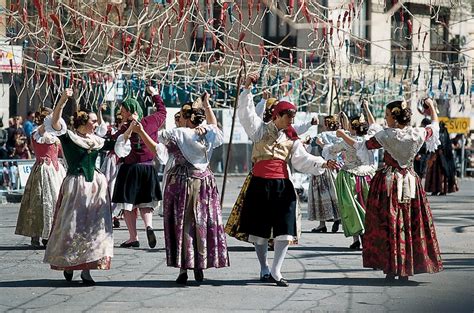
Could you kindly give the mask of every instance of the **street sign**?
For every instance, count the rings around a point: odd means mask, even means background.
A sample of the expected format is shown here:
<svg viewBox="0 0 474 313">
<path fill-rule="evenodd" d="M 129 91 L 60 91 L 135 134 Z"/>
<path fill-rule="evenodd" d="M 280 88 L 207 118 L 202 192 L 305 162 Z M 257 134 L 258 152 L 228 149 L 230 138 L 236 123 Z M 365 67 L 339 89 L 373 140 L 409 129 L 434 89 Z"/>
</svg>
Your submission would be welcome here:
<svg viewBox="0 0 474 313">
<path fill-rule="evenodd" d="M 444 122 L 449 133 L 468 133 L 470 130 L 470 118 L 465 117 L 461 118 L 455 118 L 439 117 L 439 122 Z"/>
</svg>

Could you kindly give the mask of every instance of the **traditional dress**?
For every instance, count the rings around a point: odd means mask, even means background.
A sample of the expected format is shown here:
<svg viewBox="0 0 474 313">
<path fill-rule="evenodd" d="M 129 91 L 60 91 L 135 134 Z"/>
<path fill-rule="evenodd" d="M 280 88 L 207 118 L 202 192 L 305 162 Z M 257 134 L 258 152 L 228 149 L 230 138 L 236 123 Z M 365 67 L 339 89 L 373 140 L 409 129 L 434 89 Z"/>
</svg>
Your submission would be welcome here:
<svg viewBox="0 0 474 313">
<path fill-rule="evenodd" d="M 218 190 L 214 175 L 208 166 L 213 150 L 223 143 L 223 133 L 214 125 L 204 126 L 208 132 L 203 136 L 197 136 L 194 129 L 182 127 L 159 132 L 159 141 L 165 144 L 169 154 L 173 157 L 173 167 L 167 172 L 164 194 L 163 210 L 166 254 L 168 266 L 184 269 L 206 269 L 212 267 L 218 268 L 229 266 L 229 258 L 228 254 Z"/>
<path fill-rule="evenodd" d="M 444 194 L 457 192 L 459 190 L 456 177 L 456 168 L 453 150 L 451 141 L 449 137 L 449 133 L 445 127 L 440 128 L 440 141 L 441 143 L 437 148 L 435 152 L 431 154 L 427 161 L 426 177 L 425 184 L 425 191 L 433 193 L 434 195 L 438 194 Z"/>
<path fill-rule="evenodd" d="M 238 230 L 240 226 L 240 218 L 244 199 L 249 185 L 252 177 L 252 171 L 247 176 L 242 186 L 238 196 L 231 211 L 230 215 L 226 223 L 225 230 L 228 235 L 237 239 L 241 241 L 248 242 L 249 234 L 240 232 Z M 300 135 L 308 131 L 311 126 L 313 126 L 311 120 L 308 120 L 293 126 L 297 134 Z M 299 200 L 297 203 L 296 217 L 297 225 L 297 235 L 293 241 L 296 244 L 301 233 L 301 210 Z M 255 106 L 255 111 L 258 116 L 263 119 L 263 115 L 265 110 L 265 102 L 263 99 Z M 291 174 L 289 166 L 288 171 L 291 180 Z"/>
<path fill-rule="evenodd" d="M 433 273 L 443 270 L 440 253 L 431 211 L 427 198 L 420 179 L 413 170 L 413 161 L 416 154 L 426 139 L 428 151 L 433 151 L 438 141 L 438 122 L 423 128 L 417 128 L 408 126 L 402 129 L 388 128 L 377 133 L 368 141 L 356 144 L 360 158 L 367 154 L 366 149 L 373 149 L 384 148 L 384 167 L 378 170 L 372 180 L 368 197 L 365 224 L 366 231 L 364 236 L 363 251 L 363 263 L 364 267 L 380 269 L 387 274 L 398 276 L 411 276 L 418 273 Z"/>
<path fill-rule="evenodd" d="M 117 209 L 121 209 L 131 211 L 135 208 L 149 208 L 153 209 L 158 206 L 159 202 L 162 198 L 158 174 L 154 160 L 154 155 L 141 140 L 137 134 L 133 133 L 128 141 L 124 141 L 123 134 L 129 127 L 128 122 L 119 130 L 115 147 L 115 152 L 123 161 L 118 171 L 112 201 L 117 204 Z M 166 118 L 166 109 L 162 99 L 159 95 L 154 95 L 152 99 L 157 109 L 155 113 L 145 117 L 140 121 L 146 133 L 156 142 L 158 131 Z"/>
<path fill-rule="evenodd" d="M 54 211 L 62 182 L 66 174 L 63 166 L 58 160 L 58 153 L 60 145 L 59 139 L 51 133 L 45 131 L 42 136 L 35 130 L 32 135 L 32 145 L 36 156 L 36 160 L 26 184 L 24 193 L 22 199 L 16 227 L 15 234 L 31 237 L 40 237 L 45 240 L 49 239 Z M 50 115 L 45 119 L 51 119 Z"/>
<path fill-rule="evenodd" d="M 366 206 L 366 201 L 368 194 L 371 179 L 375 173 L 376 167 L 373 160 L 374 159 L 372 151 L 363 161 L 357 155 L 357 150 L 345 142 L 341 141 L 333 145 L 324 148 L 330 156 L 335 157 L 338 153 L 342 153 L 343 165 L 337 175 L 335 184 L 336 188 L 338 204 L 345 237 L 361 235 L 365 232 L 364 225 Z M 352 138 L 358 142 L 362 142 L 363 138 L 355 136 Z"/>
<path fill-rule="evenodd" d="M 332 220 L 336 221 L 340 219 L 340 215 L 338 206 L 338 202 L 335 183 L 337 173 L 336 170 L 326 169 L 321 175 L 313 175 L 312 174 L 308 191 L 308 220 L 324 221 L 328 221 Z M 328 147 L 341 142 L 341 139 L 336 137 L 335 131 L 325 131 L 318 135 L 324 145 Z M 337 160 L 340 156 L 333 156 L 322 154 L 323 159 L 333 159 Z M 317 155 L 316 149 L 312 149 L 312 152 Z"/>
<path fill-rule="evenodd" d="M 68 166 L 67 175 L 62 184 L 55 214 L 51 233 L 43 261 L 50 264 L 52 269 L 61 270 L 76 270 L 109 269 L 113 252 L 112 218 L 111 213 L 110 198 L 106 177 L 95 168 L 96 160 L 105 140 L 93 134 L 83 137 L 72 131 L 66 130 L 66 125 L 61 119 L 62 129 L 56 132 L 61 142 L 65 158 Z M 45 124 L 47 129 L 54 131 L 52 127 Z"/>
</svg>

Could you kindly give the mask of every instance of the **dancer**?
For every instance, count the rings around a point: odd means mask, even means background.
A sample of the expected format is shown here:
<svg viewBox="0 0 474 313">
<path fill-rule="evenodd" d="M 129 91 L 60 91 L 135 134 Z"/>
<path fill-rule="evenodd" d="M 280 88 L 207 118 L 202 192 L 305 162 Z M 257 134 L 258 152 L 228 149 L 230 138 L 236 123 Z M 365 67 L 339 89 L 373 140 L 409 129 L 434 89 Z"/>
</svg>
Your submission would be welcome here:
<svg viewBox="0 0 474 313">
<path fill-rule="evenodd" d="M 73 270 L 82 270 L 81 279 L 85 285 L 94 285 L 95 283 L 90 274 L 90 269 L 97 269 L 108 270 L 113 256 L 113 242 L 110 197 L 105 176 L 95 168 L 96 159 L 104 143 L 103 139 L 94 134 L 97 123 L 97 116 L 94 112 L 78 111 L 73 114 L 73 130 L 67 130 L 65 122 L 61 117 L 64 107 L 73 93 L 72 89 L 66 88 L 54 110 L 51 120 L 45 120 L 45 130 L 57 135 L 61 142 L 64 155 L 68 165 L 67 175 L 62 184 L 58 200 L 51 233 L 45 253 L 44 262 L 50 264 L 52 269 L 64 271 L 64 276 L 67 281 L 71 281 L 73 277 Z"/>
<path fill-rule="evenodd" d="M 448 193 L 453 193 L 459 190 L 456 177 L 456 168 L 452 144 L 445 124 L 441 121 L 440 126 L 440 144 L 435 152 L 431 154 L 427 162 L 426 178 L 425 183 L 425 191 L 429 192 L 433 195 L 445 195 Z"/>
<path fill-rule="evenodd" d="M 353 243 L 348 247 L 351 249 L 360 249 L 361 245 L 361 238 L 365 231 L 364 225 L 366 208 L 366 203 L 371 179 L 375 173 L 374 157 L 372 151 L 368 151 L 369 155 L 362 160 L 357 156 L 357 152 L 355 148 L 344 141 L 333 145 L 328 148 L 328 153 L 334 156 L 338 153 L 342 153 L 344 162 L 342 167 L 338 173 L 336 179 L 336 189 L 338 202 L 344 234 L 347 237 L 353 236 Z M 375 121 L 368 106 L 368 102 L 365 99 L 362 106 L 367 114 L 369 123 L 365 121 L 364 115 L 351 118 L 349 125 L 349 135 L 345 130 L 341 129 L 336 131 L 336 135 L 344 134 L 349 136 L 358 143 L 368 138 L 369 125 L 373 125 Z M 343 114 L 345 121 L 348 118 Z"/>
<path fill-rule="evenodd" d="M 421 179 L 425 178 L 427 166 L 427 161 L 429 158 L 431 154 L 427 152 L 426 147 L 426 143 L 424 143 L 420 149 L 415 157 L 414 162 L 414 169 L 417 174 L 420 178 Z M 426 127 L 427 125 L 431 124 L 431 120 L 428 118 L 424 118 L 421 122 L 420 127 Z"/>
<path fill-rule="evenodd" d="M 226 223 L 225 230 L 228 235 L 244 242 L 248 242 L 248 234 L 239 232 L 238 230 L 240 226 L 240 217 L 243 201 L 252 176 L 252 171 L 249 172 L 244 182 Z M 256 105 L 255 110 L 256 113 L 265 123 L 269 123 L 272 119 L 272 114 L 275 106 L 279 101 L 275 98 L 271 98 L 268 91 L 264 91 L 264 95 L 261 101 Z M 317 126 L 319 122 L 318 117 L 314 116 L 311 120 L 293 126 L 298 136 L 308 131 L 311 126 Z M 297 231 L 297 236 L 292 242 L 296 244 L 301 233 L 301 212 L 299 203 L 298 202 L 296 211 Z M 270 240 L 269 247 L 273 250 L 273 242 Z M 288 168 L 289 177 L 291 178 L 290 168 Z"/>
<path fill-rule="evenodd" d="M 296 112 L 296 107 L 291 103 L 281 100 L 274 109 L 271 123 L 265 123 L 257 116 L 253 102 L 253 96 L 250 91 L 252 82 L 257 80 L 257 74 L 246 77 L 245 87 L 239 98 L 237 112 L 240 121 L 250 139 L 254 142 L 252 154 L 252 160 L 254 164 L 252 175 L 243 203 L 240 222 L 239 232 L 250 234 L 248 240 L 254 243 L 261 268 L 260 275 L 261 280 L 275 283 L 279 286 L 288 286 L 288 282 L 282 277 L 281 268 L 290 242 L 297 235 L 296 226 L 296 193 L 288 175 L 288 161 L 291 160 L 293 166 L 299 171 L 317 174 L 322 173 L 325 167 L 335 167 L 336 163 L 332 161 L 325 162 L 322 158 L 315 157 L 306 152 L 291 125 Z M 275 254 L 273 264 L 270 271 L 267 261 L 268 241 L 272 237 L 275 242 Z"/>
<path fill-rule="evenodd" d="M 385 166 L 377 171 L 371 183 L 368 197 L 365 224 L 366 231 L 364 236 L 363 249 L 363 263 L 364 267 L 383 270 L 386 275 L 386 279 L 392 281 L 397 275 L 401 281 L 405 281 L 411 276 L 418 273 L 433 273 L 443 270 L 442 263 L 431 212 L 427 198 L 420 179 L 413 170 L 413 161 L 417 152 L 426 140 L 427 150 L 434 151 L 439 142 L 438 135 L 438 118 L 431 99 L 425 100 L 431 114 L 432 124 L 424 128 L 410 127 L 410 123 L 412 112 L 405 101 L 394 101 L 389 103 L 386 108 L 385 118 L 389 128 L 380 131 L 367 141 L 357 142 L 340 131 L 340 135 L 347 143 L 356 147 L 360 156 L 368 155 L 366 149 L 373 149 L 384 148 L 384 156 Z"/>
<path fill-rule="evenodd" d="M 126 248 L 140 246 L 136 225 L 137 218 L 139 210 L 144 223 L 150 249 L 156 247 L 156 238 L 152 225 L 153 209 L 158 206 L 159 202 L 162 198 L 157 169 L 153 161 L 154 155 L 141 141 L 139 136 L 126 131 L 130 125 L 131 121 L 138 121 L 143 125 L 144 131 L 156 142 L 158 131 L 166 119 L 166 109 L 162 99 L 154 87 L 148 85 L 147 92 L 151 95 L 156 108 L 156 112 L 146 117 L 142 118 L 143 113 L 139 103 L 134 99 L 128 98 L 122 103 L 121 113 L 124 123 L 119 133 L 115 147 L 115 154 L 124 159 L 117 175 L 112 201 L 117 204 L 117 209 L 121 209 L 129 232 L 129 238 L 119 246 Z"/>
<path fill-rule="evenodd" d="M 15 234 L 31 237 L 31 245 L 38 248 L 40 245 L 39 239 L 42 238 L 42 244 L 46 247 L 50 232 L 55 208 L 58 197 L 61 184 L 66 174 L 63 166 L 58 160 L 58 153 L 60 145 L 59 139 L 51 133 L 45 130 L 44 120 L 52 118 L 50 108 L 40 107 L 34 117 L 34 122 L 38 127 L 32 132 L 31 141 L 35 154 L 36 160 L 27 181 L 22 199 L 16 227 Z"/>
<path fill-rule="evenodd" d="M 339 230 L 340 218 L 335 182 L 337 170 L 327 168 L 324 172 L 318 175 L 311 175 L 308 191 L 308 220 L 312 221 L 314 220 L 319 221 L 319 226 L 310 231 L 314 233 L 327 233 L 326 221 L 333 221 L 331 232 L 335 233 Z M 324 126 L 325 130 L 315 138 L 315 142 L 311 143 L 314 148 L 317 144 L 325 151 L 331 146 L 342 141 L 336 137 L 335 131 L 340 128 L 339 119 L 337 115 L 333 115 L 324 117 Z M 321 154 L 324 159 L 330 159 L 337 160 L 338 156 L 332 156 Z M 313 147 L 312 152 L 318 156 L 319 154 Z"/>
<path fill-rule="evenodd" d="M 212 267 L 219 268 L 229 266 L 229 260 L 219 197 L 217 186 L 214 175 L 208 166 L 213 150 L 223 143 L 223 133 L 217 126 L 217 120 L 208 101 L 208 93 L 203 96 L 202 105 L 200 100 L 193 103 L 187 103 L 182 106 L 180 113 L 180 127 L 170 130 L 163 130 L 159 132 L 159 140 L 166 145 L 167 150 L 174 158 L 174 164 L 167 174 L 167 179 L 164 192 L 164 224 L 166 253 L 168 266 L 179 268 L 180 272 L 176 280 L 177 284 L 186 284 L 188 279 L 187 269 L 193 269 L 195 280 L 200 283 L 204 279 L 203 270 Z M 150 150 L 158 154 L 157 144 L 143 129 L 142 125 L 138 124 L 134 129 L 140 136 Z M 208 125 L 200 126 L 205 118 Z"/>
</svg>

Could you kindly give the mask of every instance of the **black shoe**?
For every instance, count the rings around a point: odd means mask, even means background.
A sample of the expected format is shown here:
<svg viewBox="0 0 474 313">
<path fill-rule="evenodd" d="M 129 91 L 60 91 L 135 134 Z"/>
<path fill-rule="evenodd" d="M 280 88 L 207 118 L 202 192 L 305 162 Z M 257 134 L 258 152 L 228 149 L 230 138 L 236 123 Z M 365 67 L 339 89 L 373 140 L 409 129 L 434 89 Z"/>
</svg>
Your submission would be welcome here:
<svg viewBox="0 0 474 313">
<path fill-rule="evenodd" d="M 283 278 L 282 278 L 278 281 L 270 274 L 269 282 L 275 283 L 277 286 L 284 287 L 288 287 L 289 285 L 287 281 Z"/>
<path fill-rule="evenodd" d="M 270 251 L 274 251 L 274 241 L 272 240 L 273 241 L 269 241 L 268 244 L 268 250 Z"/>
<path fill-rule="evenodd" d="M 395 275 L 393 274 L 386 274 L 385 280 L 389 282 L 391 282 L 395 281 Z"/>
<path fill-rule="evenodd" d="M 31 240 L 31 246 L 35 248 L 39 248 L 41 245 L 39 239 L 39 237 L 32 237 Z"/>
<path fill-rule="evenodd" d="M 44 247 L 46 248 L 47 246 L 48 240 L 46 239 L 42 239 L 41 241 Z"/>
<path fill-rule="evenodd" d="M 120 228 L 120 220 L 118 218 L 114 217 L 113 220 L 113 228 Z"/>
<path fill-rule="evenodd" d="M 131 242 L 124 242 L 119 246 L 123 248 L 138 247 L 140 246 L 139 241 L 135 241 Z"/>
<path fill-rule="evenodd" d="M 310 231 L 313 233 L 327 233 L 327 227 L 325 226 L 322 227 L 314 228 Z"/>
<path fill-rule="evenodd" d="M 194 269 L 194 275 L 195 281 L 200 282 L 202 282 L 204 279 L 203 270 L 201 269 Z"/>
<path fill-rule="evenodd" d="M 82 274 L 81 272 L 81 278 L 82 280 L 84 285 L 89 286 L 93 286 L 95 285 L 95 281 L 94 280 L 85 278 Z"/>
<path fill-rule="evenodd" d="M 360 245 L 361 247 L 360 241 L 355 241 L 357 242 L 352 242 L 354 243 L 350 245 L 349 248 L 355 250 L 360 250 Z"/>
<path fill-rule="evenodd" d="M 153 230 L 149 225 L 146 230 L 148 242 L 150 248 L 154 248 L 155 247 L 157 242 L 156 241 L 156 237 Z"/>
<path fill-rule="evenodd" d="M 176 280 L 176 283 L 181 285 L 185 285 L 187 284 L 188 276 L 186 272 L 184 273 L 179 274 L 179 275 Z"/>
<path fill-rule="evenodd" d="M 66 281 L 71 282 L 73 277 L 73 272 L 71 271 L 72 272 L 63 271 L 63 275 L 64 275 Z"/>
<path fill-rule="evenodd" d="M 270 276 L 272 275 L 268 274 L 263 274 L 265 275 L 260 276 L 260 281 L 263 282 L 270 282 Z"/>
<path fill-rule="evenodd" d="M 338 220 L 334 222 L 332 226 L 332 230 L 331 228 L 332 233 L 337 233 L 339 229 L 340 224 L 340 220 Z"/>
<path fill-rule="evenodd" d="M 398 279 L 400 282 L 408 282 L 409 278 L 408 276 L 399 276 Z"/>
</svg>

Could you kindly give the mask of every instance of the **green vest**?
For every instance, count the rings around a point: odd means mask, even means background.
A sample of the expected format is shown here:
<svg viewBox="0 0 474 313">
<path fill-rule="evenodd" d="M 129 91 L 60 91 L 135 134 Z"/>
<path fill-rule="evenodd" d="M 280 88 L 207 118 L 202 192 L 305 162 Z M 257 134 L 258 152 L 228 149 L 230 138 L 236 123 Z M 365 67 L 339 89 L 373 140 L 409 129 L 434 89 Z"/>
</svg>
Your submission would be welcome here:
<svg viewBox="0 0 474 313">
<path fill-rule="evenodd" d="M 79 146 L 73 142 L 67 133 L 58 137 L 61 141 L 63 153 L 68 165 L 67 171 L 67 175 L 73 175 L 75 176 L 84 175 L 87 182 L 92 182 L 94 177 L 95 165 L 100 150 L 89 150 Z"/>
</svg>

